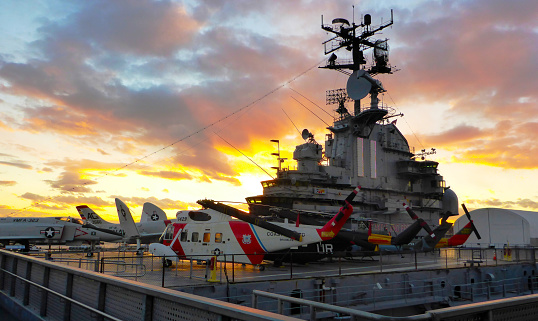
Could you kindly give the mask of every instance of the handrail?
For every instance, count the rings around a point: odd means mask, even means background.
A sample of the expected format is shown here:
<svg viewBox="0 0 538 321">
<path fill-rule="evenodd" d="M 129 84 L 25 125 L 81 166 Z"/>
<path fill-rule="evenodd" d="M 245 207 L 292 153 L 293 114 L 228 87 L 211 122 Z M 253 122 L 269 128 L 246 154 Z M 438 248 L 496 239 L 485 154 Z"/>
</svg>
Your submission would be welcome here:
<svg viewBox="0 0 538 321">
<path fill-rule="evenodd" d="M 61 304 L 65 301 L 70 303 L 74 300 L 66 296 L 47 289 L 48 283 L 40 285 L 18 276 L 17 273 L 22 274 L 21 268 L 17 269 L 19 259 L 27 264 L 26 271 L 32 275 L 36 275 L 30 272 L 37 266 L 44 267 L 45 279 L 49 278 L 47 271 L 61 271 L 66 272 L 65 278 L 67 282 L 67 294 L 74 283 L 68 279 L 75 277 L 80 277 L 101 283 L 98 290 L 100 299 L 97 303 L 97 309 L 104 309 L 109 308 L 105 299 L 108 287 L 120 287 L 127 293 L 133 293 L 143 296 L 141 303 L 145 311 L 146 318 L 157 320 L 168 320 L 167 314 L 174 313 L 183 313 L 193 319 L 206 320 L 207 316 L 195 318 L 192 314 L 198 312 L 227 319 L 242 320 L 275 320 L 289 321 L 298 319 L 261 310 L 256 310 L 251 308 L 196 295 L 173 290 L 160 288 L 154 285 L 138 283 L 90 271 L 86 271 L 76 268 L 70 268 L 44 260 L 37 259 L 16 253 L 0 250 L 0 292 L 6 292 L 4 277 L 16 276 L 7 285 L 7 289 L 15 293 L 16 286 L 14 284 L 17 278 L 27 282 L 28 288 L 32 285 L 49 292 L 41 292 L 46 295 L 50 292 L 64 300 L 59 300 L 50 304 Z M 116 321 L 121 319 L 105 314 L 101 314 L 94 308 L 75 302 L 76 305 L 98 314 L 97 318 L 104 318 Z M 40 301 L 42 313 L 47 313 L 47 300 Z M 153 304 L 154 300 L 163 300 L 165 304 L 156 311 L 157 307 Z M 7 263 L 11 262 L 11 268 L 15 267 L 14 271 L 10 272 Z M 30 291 L 25 289 L 24 292 L 25 300 Z M 16 302 L 15 294 L 8 294 Z M 26 307 L 28 303 L 23 300 L 22 304 Z M 7 260 L 8 256 L 14 260 Z"/>
<path fill-rule="evenodd" d="M 349 308 L 332 305 L 304 299 L 291 297 L 284 295 L 273 293 L 257 290 L 252 290 L 252 307 L 257 309 L 258 296 L 266 297 L 278 300 L 278 313 L 282 313 L 282 301 L 293 303 L 301 305 L 309 306 L 310 310 L 310 320 L 316 320 L 316 310 L 321 310 L 350 315 L 353 319 L 358 318 L 358 320 L 390 321 L 401 320 L 415 321 L 432 320 L 432 315 L 428 312 L 423 314 L 404 317 L 398 317 L 386 316 Z"/>
<path fill-rule="evenodd" d="M 104 312 L 82 303 L 75 300 L 50 289 L 34 282 L 26 279 L 11 272 L 4 269 L 0 268 L 1 271 L 19 279 L 23 281 L 55 295 L 63 299 L 75 304 L 109 319 L 116 321 L 123 321 L 115 317 Z"/>
</svg>

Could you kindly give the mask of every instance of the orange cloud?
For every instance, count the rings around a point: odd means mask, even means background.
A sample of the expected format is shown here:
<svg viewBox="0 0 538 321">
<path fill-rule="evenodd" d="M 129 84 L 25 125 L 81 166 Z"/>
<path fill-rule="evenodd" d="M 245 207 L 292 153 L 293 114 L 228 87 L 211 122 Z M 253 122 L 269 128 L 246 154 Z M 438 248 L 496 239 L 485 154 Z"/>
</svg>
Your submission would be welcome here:
<svg viewBox="0 0 538 321">
<path fill-rule="evenodd" d="M 189 174 L 184 172 L 174 171 L 140 171 L 139 174 L 158 177 L 173 180 L 189 180 L 193 179 L 193 176 Z"/>
<path fill-rule="evenodd" d="M 513 121 L 505 120 L 497 123 L 494 128 L 480 128 L 473 126 L 463 125 L 457 126 L 435 135 L 421 135 L 419 139 L 429 146 L 433 146 L 451 151 L 452 155 L 452 161 L 467 163 L 474 163 L 505 168 L 532 169 L 538 167 L 538 149 L 535 143 L 534 138 L 538 131 L 538 123 L 534 122 L 517 123 Z"/>
<path fill-rule="evenodd" d="M 538 210 L 538 202 L 528 199 L 522 199 L 520 198 L 514 201 L 504 201 L 497 199 L 492 199 L 482 200 L 472 199 L 464 201 L 466 204 L 470 204 L 476 208 L 488 207 L 505 208 L 511 208 L 520 209 L 522 208 L 526 210 Z"/>
</svg>

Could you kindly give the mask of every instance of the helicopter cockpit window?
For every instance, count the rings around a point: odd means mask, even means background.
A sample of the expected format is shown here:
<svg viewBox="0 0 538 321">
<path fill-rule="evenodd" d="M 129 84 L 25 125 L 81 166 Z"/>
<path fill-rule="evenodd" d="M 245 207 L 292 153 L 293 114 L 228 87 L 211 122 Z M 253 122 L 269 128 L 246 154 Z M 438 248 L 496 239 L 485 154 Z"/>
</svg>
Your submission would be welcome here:
<svg viewBox="0 0 538 321">
<path fill-rule="evenodd" d="M 169 224 L 166 229 L 165 232 L 164 239 L 168 240 L 172 240 L 173 238 L 174 225 L 173 224 Z"/>
</svg>

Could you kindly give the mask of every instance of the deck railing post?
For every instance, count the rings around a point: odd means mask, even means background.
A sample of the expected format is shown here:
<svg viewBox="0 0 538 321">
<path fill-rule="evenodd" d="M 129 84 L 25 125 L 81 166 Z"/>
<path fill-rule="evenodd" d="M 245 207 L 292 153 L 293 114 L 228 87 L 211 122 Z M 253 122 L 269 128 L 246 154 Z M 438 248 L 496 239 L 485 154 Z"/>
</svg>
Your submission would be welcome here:
<svg viewBox="0 0 538 321">
<path fill-rule="evenodd" d="M 380 248 L 379 253 L 379 257 L 380 267 L 380 271 L 381 273 L 383 268 L 382 257 L 382 251 Z"/>
<path fill-rule="evenodd" d="M 163 257 L 162 268 L 162 279 L 161 286 L 164 287 L 165 285 L 165 277 L 166 261 L 166 257 Z"/>
<path fill-rule="evenodd" d="M 293 279 L 293 252 L 290 252 L 290 279 Z"/>
<path fill-rule="evenodd" d="M 2 290 L 4 289 L 5 275 L 4 270 L 5 272 L 7 256 L 2 254 L 0 254 L 1 261 L 0 268 L 1 268 L 0 275 L 0 290 Z"/>
<path fill-rule="evenodd" d="M 309 305 L 310 311 L 310 319 L 311 321 L 315 321 L 316 319 L 316 309 L 313 305 Z"/>
<path fill-rule="evenodd" d="M 258 297 L 256 293 L 254 291 L 252 294 L 252 307 L 256 309 L 257 309 L 258 303 Z"/>
<path fill-rule="evenodd" d="M 73 283 L 73 274 L 69 273 L 67 274 L 66 291 L 65 295 L 70 298 L 72 297 Z M 64 311 L 64 320 L 67 321 L 71 320 L 71 304 L 70 300 L 65 302 Z"/>
<path fill-rule="evenodd" d="M 99 285 L 99 293 L 97 310 L 104 312 L 105 311 L 106 295 L 106 288 L 107 284 L 103 282 L 100 282 Z M 98 321 L 103 321 L 104 319 L 102 315 L 98 315 L 97 318 Z"/>
<path fill-rule="evenodd" d="M 11 297 L 15 296 L 16 280 L 18 280 L 14 277 L 11 278 L 10 295 Z M 15 257 L 13 257 L 12 273 L 17 274 L 17 267 L 19 259 Z"/>
<path fill-rule="evenodd" d="M 47 308 L 48 292 L 46 291 L 42 291 L 41 303 L 40 310 L 40 316 L 45 317 L 47 314 Z M 49 288 L 50 272 L 50 267 L 45 267 L 44 272 L 43 280 L 43 284 L 42 284 L 45 288 Z"/>
<path fill-rule="evenodd" d="M 24 288 L 23 305 L 25 306 L 29 304 L 30 290 L 30 284 L 26 282 L 25 281 Z M 31 279 L 32 263 L 33 262 L 27 261 L 26 269 L 26 273 L 25 277 L 28 281 L 29 280 Z"/>
<path fill-rule="evenodd" d="M 151 295 L 146 294 L 145 296 L 144 315 L 144 321 L 151 321 L 153 317 L 153 305 L 154 297 Z"/>
</svg>

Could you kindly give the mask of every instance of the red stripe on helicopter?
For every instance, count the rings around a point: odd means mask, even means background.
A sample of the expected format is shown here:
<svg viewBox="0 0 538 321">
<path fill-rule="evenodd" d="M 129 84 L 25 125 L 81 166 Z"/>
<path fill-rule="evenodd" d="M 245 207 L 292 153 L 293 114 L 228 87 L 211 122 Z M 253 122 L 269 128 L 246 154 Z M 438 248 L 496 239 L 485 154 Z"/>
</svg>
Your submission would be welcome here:
<svg viewBox="0 0 538 321">
<path fill-rule="evenodd" d="M 180 223 L 182 224 L 174 223 L 174 227 L 173 238 L 170 242 L 174 242 L 171 245 L 165 241 L 162 243 L 165 245 L 170 245 L 171 249 L 179 256 L 185 256 L 185 254 L 184 250 L 181 245 L 180 239 L 181 235 L 179 235 L 183 230 L 186 225 L 186 223 Z"/>
<path fill-rule="evenodd" d="M 252 227 L 248 223 L 244 222 L 240 222 L 230 221 L 229 224 L 232 231 L 237 241 L 241 247 L 243 251 L 252 264 L 260 264 L 263 260 L 264 256 L 266 253 L 258 241 Z"/>
<path fill-rule="evenodd" d="M 448 245 L 451 246 L 456 246 L 464 244 L 470 236 L 470 235 L 472 231 L 471 222 L 468 222 L 459 232 L 448 239 Z"/>
</svg>

